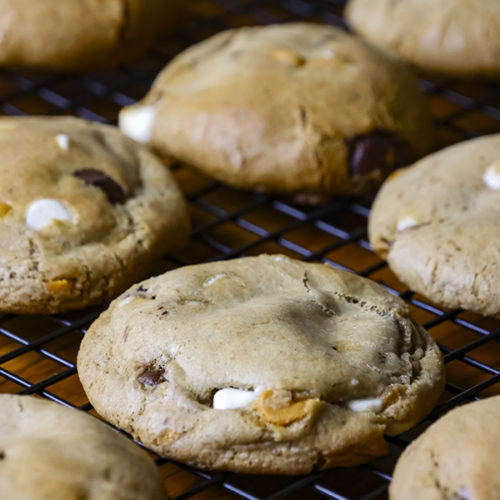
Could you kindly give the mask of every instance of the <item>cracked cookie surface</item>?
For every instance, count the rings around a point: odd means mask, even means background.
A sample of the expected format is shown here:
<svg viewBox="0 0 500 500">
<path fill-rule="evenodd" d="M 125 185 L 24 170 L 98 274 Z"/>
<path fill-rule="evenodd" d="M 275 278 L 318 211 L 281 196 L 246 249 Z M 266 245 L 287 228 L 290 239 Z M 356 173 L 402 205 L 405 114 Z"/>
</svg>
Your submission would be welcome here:
<svg viewBox="0 0 500 500">
<path fill-rule="evenodd" d="M 424 158 L 412 166 L 395 172 L 381 188 L 373 205 L 369 223 L 370 242 L 374 250 L 385 258 L 399 279 L 411 288 L 439 304 L 454 308 L 464 308 L 484 315 L 499 316 L 500 309 L 500 134 L 460 143 Z"/>
<path fill-rule="evenodd" d="M 147 96 L 137 104 L 120 112 L 120 126 L 125 133 L 142 142 L 148 142 L 161 154 L 173 156 L 213 177 L 238 187 L 268 191 L 327 196 L 362 193 L 375 188 L 392 169 L 407 164 L 430 150 L 433 124 L 415 78 L 405 66 L 339 29 L 323 24 L 291 23 L 264 27 L 244 28 L 222 32 L 188 49 L 179 55 L 160 73 Z"/>
<path fill-rule="evenodd" d="M 428 334 L 411 320 L 406 304 L 371 281 L 321 264 L 308 264 L 281 256 L 265 255 L 180 268 L 136 285 L 116 299 L 85 334 L 78 356 L 78 373 L 90 401 L 102 416 L 161 454 L 199 467 L 253 473 L 301 474 L 316 468 L 356 465 L 388 451 L 383 434 L 396 434 L 411 427 L 433 407 L 444 385 L 443 365 L 439 350 Z"/>
<path fill-rule="evenodd" d="M 500 2 L 494 0 L 350 0 L 346 10 L 346 16 L 353 29 L 372 43 L 386 49 L 393 51 L 416 66 L 424 70 L 443 74 L 466 77 L 500 77 Z"/>
<path fill-rule="evenodd" d="M 432 425 L 404 451 L 396 465 L 390 490 L 390 500 L 490 500 L 500 498 L 500 476 L 497 469 L 499 454 L 498 444 L 500 440 L 500 395 L 464 405 L 451 411 Z"/>
<path fill-rule="evenodd" d="M 116 128 L 97 124 L 74 118 L 4 118 L 0 119 L 0 177 L 0 311 L 20 313 L 52 313 L 83 307 L 111 298 L 145 275 L 155 258 L 186 243 L 189 230 L 186 206 L 171 174 L 153 154 L 121 134 Z"/>
<path fill-rule="evenodd" d="M 144 53 L 162 36 L 173 27 L 175 20 L 175 0 L 168 0 L 0 0 L 0 65 L 18 67 L 22 66 L 39 67 L 62 71 L 82 71 L 111 67 L 135 59 Z"/>
<path fill-rule="evenodd" d="M 165 500 L 166 496 L 162 482 L 153 460 L 135 444 L 104 423 L 82 411 L 66 408 L 61 405 L 34 397 L 2 394 L 0 398 L 0 491 L 3 499 L 40 500 Z"/>
</svg>

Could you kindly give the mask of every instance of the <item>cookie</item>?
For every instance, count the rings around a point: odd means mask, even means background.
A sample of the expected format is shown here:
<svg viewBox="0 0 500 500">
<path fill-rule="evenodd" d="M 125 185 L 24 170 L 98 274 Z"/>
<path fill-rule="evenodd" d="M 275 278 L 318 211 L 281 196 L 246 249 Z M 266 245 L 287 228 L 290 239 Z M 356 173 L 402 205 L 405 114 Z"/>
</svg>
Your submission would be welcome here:
<svg viewBox="0 0 500 500">
<path fill-rule="evenodd" d="M 323 264 L 304 263 L 281 256 L 264 255 L 180 268 L 136 285 L 114 301 L 85 334 L 78 356 L 78 374 L 91 403 L 104 418 L 128 432 L 163 456 L 173 458 L 197 467 L 249 473 L 303 474 L 315 469 L 358 464 L 388 452 L 383 433 L 393 435 L 410 428 L 433 407 L 444 385 L 443 366 L 440 351 L 427 332 L 413 322 L 404 302 L 371 281 Z"/>
<path fill-rule="evenodd" d="M 121 63 L 130 61 L 144 54 L 163 34 L 171 29 L 175 22 L 175 0 L 167 0 L 0 0 L 0 65 L 19 67 L 25 66 L 46 68 L 61 71 L 81 71 L 111 67 Z"/>
<path fill-rule="evenodd" d="M 0 398 L 0 489 L 2 498 L 33 500 L 142 500 L 165 500 L 166 496 L 162 482 L 153 460 L 135 444 L 99 420 L 81 411 L 69 409 L 55 403 L 33 397 L 2 394 Z"/>
<path fill-rule="evenodd" d="M 422 70 L 460 77 L 500 77 L 500 2 L 494 0 L 349 0 L 345 14 L 353 29 L 372 43 L 396 53 Z"/>
<path fill-rule="evenodd" d="M 500 440 L 500 395 L 486 399 L 465 405 L 451 411 L 426 430 L 417 440 L 410 444 L 398 461 L 390 489 L 390 500 L 439 500 L 443 499 L 464 500 L 470 499 L 479 500 L 491 500 L 500 498 L 500 477 L 496 468 L 500 454 L 498 447 Z"/>
<path fill-rule="evenodd" d="M 374 203 L 369 221 L 369 237 L 373 249 L 385 259 L 398 277 L 411 288 L 435 302 L 451 308 L 463 308 L 485 315 L 498 316 L 500 312 L 500 262 L 497 254 L 500 243 L 500 134 L 463 142 L 426 157 L 410 167 L 395 172 L 381 188 Z"/>
<path fill-rule="evenodd" d="M 72 118 L 23 118 L 1 117 L 0 122 L 0 176 L 3 180 L 0 184 L 0 311 L 19 313 L 53 313 L 87 306 L 115 296 L 146 274 L 153 259 L 186 243 L 189 230 L 187 210 L 181 194 L 170 173 L 151 152 L 124 136 L 115 128 Z"/>
<path fill-rule="evenodd" d="M 213 177 L 237 187 L 271 192 L 346 195 L 362 193 L 377 186 L 390 171 L 429 151 L 433 135 L 431 119 L 415 78 L 404 66 L 341 30 L 330 26 L 302 23 L 233 29 L 218 34 L 180 54 L 160 73 L 147 96 L 136 105 L 122 110 L 119 121 L 123 131 L 136 140 L 151 144 L 161 155 L 171 155 Z"/>
</svg>

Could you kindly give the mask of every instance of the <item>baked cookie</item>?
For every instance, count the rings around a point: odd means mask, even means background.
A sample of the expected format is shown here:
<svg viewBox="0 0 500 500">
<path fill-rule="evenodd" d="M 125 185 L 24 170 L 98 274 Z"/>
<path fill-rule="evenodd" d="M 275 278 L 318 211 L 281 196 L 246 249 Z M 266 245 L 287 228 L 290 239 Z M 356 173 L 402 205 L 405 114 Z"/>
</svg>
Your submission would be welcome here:
<svg viewBox="0 0 500 500">
<path fill-rule="evenodd" d="M 371 42 L 381 47 L 395 52 L 416 66 L 426 71 L 458 76 L 474 77 L 479 76 L 500 77 L 500 2 L 494 0 L 349 0 L 345 14 L 353 29 Z"/>
<path fill-rule="evenodd" d="M 54 313 L 69 309 L 80 308 L 111 298 L 146 274 L 152 259 L 187 242 L 189 227 L 186 207 L 181 194 L 169 172 L 152 153 L 121 134 L 116 128 L 97 124 L 74 118 L 23 118 L 1 117 L 0 122 L 0 176 L 2 180 L 0 184 L 0 311 L 22 313 Z"/>
<path fill-rule="evenodd" d="M 500 433 L 500 395 L 468 404 L 453 410 L 436 422 L 408 447 L 398 461 L 390 489 L 390 499 L 395 500 L 440 500 L 444 499 L 463 500 L 491 500 L 500 498 L 500 476 L 498 472 Z"/>
<path fill-rule="evenodd" d="M 67 71 L 82 71 L 93 69 L 107 68 L 137 58 L 153 45 L 163 34 L 171 29 L 175 21 L 175 0 L 0 0 L 0 66 L 24 66 L 39 67 Z"/>
<path fill-rule="evenodd" d="M 44 500 L 164 500 L 166 496 L 162 482 L 153 460 L 135 444 L 102 422 L 81 411 L 69 409 L 55 403 L 33 397 L 2 394 L 0 398 L 0 492 L 3 499 Z"/>
<path fill-rule="evenodd" d="M 78 356 L 78 374 L 89 399 L 102 416 L 133 435 L 160 454 L 199 467 L 249 473 L 303 474 L 315 469 L 359 464 L 387 452 L 384 434 L 398 434 L 415 424 L 433 407 L 444 385 L 443 366 L 440 351 L 429 335 L 412 321 L 405 303 L 369 280 L 320 264 L 305 263 L 280 256 L 264 255 L 180 268 L 134 286 L 113 302 L 85 334 Z"/>
<path fill-rule="evenodd" d="M 429 151 L 433 134 L 430 117 L 414 76 L 401 64 L 341 30 L 327 25 L 294 23 L 270 26 L 235 29 L 218 34 L 180 54 L 160 74 L 145 99 L 120 113 L 120 126 L 126 134 L 139 141 L 151 144 L 160 154 L 173 156 L 207 174 L 237 187 L 284 193 L 309 193 L 329 195 L 361 193 L 377 186 L 390 171 Z"/>
<path fill-rule="evenodd" d="M 386 259 L 397 276 L 412 289 L 447 307 L 468 309 L 484 315 L 498 316 L 500 312 L 500 263 L 498 251 L 500 247 L 500 134 L 460 143 L 424 158 L 412 166 L 395 172 L 381 188 L 374 203 L 369 221 L 369 237 L 373 249 Z"/>
</svg>

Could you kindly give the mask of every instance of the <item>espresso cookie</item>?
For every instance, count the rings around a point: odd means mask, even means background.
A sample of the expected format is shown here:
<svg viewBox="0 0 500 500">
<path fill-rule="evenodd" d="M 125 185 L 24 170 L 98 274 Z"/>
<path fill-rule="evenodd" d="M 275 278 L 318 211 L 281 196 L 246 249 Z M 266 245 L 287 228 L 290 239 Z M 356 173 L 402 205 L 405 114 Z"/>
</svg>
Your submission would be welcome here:
<svg viewBox="0 0 500 500">
<path fill-rule="evenodd" d="M 451 75 L 472 77 L 479 76 L 500 77 L 500 2 L 494 0 L 350 0 L 346 10 L 346 17 L 354 29 L 371 42 L 381 47 L 395 52 L 416 66 L 427 71 Z"/>
<path fill-rule="evenodd" d="M 123 131 L 136 140 L 149 143 L 162 155 L 171 155 L 211 176 L 238 187 L 275 192 L 331 195 L 361 193 L 377 186 L 390 171 L 427 152 L 431 144 L 432 128 L 429 114 L 415 78 L 404 66 L 337 28 L 325 25 L 294 23 L 273 26 L 244 28 L 223 32 L 183 52 L 170 63 L 158 77 L 148 95 L 136 105 L 123 110 L 120 115 L 120 125 Z"/>
<path fill-rule="evenodd" d="M 103 417 L 133 435 L 160 454 L 200 467 L 250 473 L 302 474 L 316 469 L 359 464 L 388 451 L 383 435 L 400 433 L 415 424 L 433 407 L 444 385 L 443 366 L 440 351 L 429 335 L 412 321 L 405 303 L 369 280 L 320 264 L 305 263 L 280 256 L 265 255 L 180 268 L 134 286 L 113 302 L 88 331 L 78 354 L 79 378 L 92 404 Z"/>
<path fill-rule="evenodd" d="M 500 395 L 468 404 L 453 410 L 435 423 L 407 448 L 397 463 L 390 489 L 390 499 L 395 500 L 439 500 L 443 499 L 464 500 L 470 499 L 479 500 L 491 500 L 500 498 L 500 477 L 497 466 L 500 455 L 498 444 L 500 440 Z"/>
<path fill-rule="evenodd" d="M 33 397 L 2 394 L 0 398 L 0 492 L 3 499 L 48 500 L 164 500 L 166 496 L 157 468 L 151 458 L 135 444 L 102 422 L 81 411 L 69 409 L 55 403 Z"/>
<path fill-rule="evenodd" d="M 498 316 L 500 312 L 500 264 L 498 256 L 500 241 L 500 134 L 463 142 L 426 157 L 412 166 L 394 173 L 381 188 L 373 206 L 369 222 L 369 235 L 372 248 L 386 259 L 397 276 L 412 289 L 447 307 L 468 309 L 484 315 Z"/>
<path fill-rule="evenodd" d="M 175 21 L 175 0 L 0 0 L 0 66 L 24 66 L 39 67 L 67 71 L 82 71 L 93 69 L 107 68 L 139 57 L 159 39 L 163 34 L 171 29 Z"/>
<path fill-rule="evenodd" d="M 0 176 L 3 180 L 0 184 L 0 311 L 22 313 L 53 313 L 94 304 L 114 296 L 146 274 L 153 259 L 186 243 L 189 229 L 186 207 L 181 194 L 169 172 L 151 152 L 124 136 L 115 128 L 72 118 L 4 118 L 0 119 Z"/>
</svg>

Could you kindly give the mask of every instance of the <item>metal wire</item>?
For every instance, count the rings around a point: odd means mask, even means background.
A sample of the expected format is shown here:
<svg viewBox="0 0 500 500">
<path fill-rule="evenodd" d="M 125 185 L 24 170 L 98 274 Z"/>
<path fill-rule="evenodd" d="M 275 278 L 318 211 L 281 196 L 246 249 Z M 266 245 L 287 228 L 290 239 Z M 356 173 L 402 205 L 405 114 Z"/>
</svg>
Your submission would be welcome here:
<svg viewBox="0 0 500 500">
<path fill-rule="evenodd" d="M 500 392 L 500 323 L 459 310 L 446 310 L 415 294 L 397 280 L 383 261 L 371 252 L 365 233 L 370 201 L 342 199 L 318 208 L 300 208 L 285 198 L 233 190 L 177 165 L 173 171 L 189 201 L 194 225 L 192 244 L 187 251 L 165 257 L 158 265 L 158 272 L 181 265 L 266 252 L 280 252 L 309 261 L 322 261 L 376 280 L 408 302 L 413 314 L 440 343 L 448 369 L 448 381 L 443 399 L 429 417 L 414 430 L 389 440 L 390 454 L 361 467 L 321 472 L 302 477 L 254 477 L 225 473 L 211 474 L 163 459 L 157 459 L 170 496 L 175 499 L 202 498 L 289 499 L 382 499 L 387 497 L 387 488 L 395 462 L 404 447 L 434 420 L 456 405 Z M 38 114 L 72 114 L 93 120 L 114 123 L 120 107 L 134 102 L 145 94 L 154 77 L 169 59 L 183 48 L 219 30 L 244 24 L 263 24 L 303 19 L 345 26 L 341 17 L 342 0 L 261 0 L 192 0 L 186 3 L 190 12 L 186 25 L 179 34 L 139 62 L 113 71 L 76 75 L 59 75 L 37 72 L 0 72 L 0 110 L 9 115 Z M 7 314 L 0 317 L 0 392 L 37 394 L 67 406 L 92 410 L 76 376 L 76 352 L 87 327 L 104 307 L 59 315 L 28 317 Z M 492 83 L 421 79 L 422 88 L 428 96 L 437 127 L 440 147 L 468 138 L 500 131 L 500 87 Z"/>
</svg>

